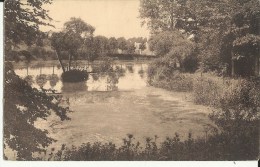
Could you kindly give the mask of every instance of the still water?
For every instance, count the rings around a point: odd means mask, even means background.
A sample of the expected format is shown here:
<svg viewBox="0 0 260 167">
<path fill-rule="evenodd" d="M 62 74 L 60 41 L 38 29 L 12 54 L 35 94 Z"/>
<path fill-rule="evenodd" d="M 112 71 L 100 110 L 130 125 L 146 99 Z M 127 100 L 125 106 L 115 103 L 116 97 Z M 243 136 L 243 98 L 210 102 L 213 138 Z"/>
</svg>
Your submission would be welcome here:
<svg viewBox="0 0 260 167">
<path fill-rule="evenodd" d="M 122 139 L 128 134 L 133 134 L 136 141 L 144 142 L 146 137 L 150 137 L 159 136 L 158 143 L 168 137 L 173 137 L 177 131 L 183 139 L 187 137 L 190 131 L 194 137 L 205 137 L 205 128 L 212 124 L 207 116 L 211 110 L 203 106 L 193 104 L 187 93 L 181 93 L 173 92 L 149 86 L 146 82 L 146 77 L 147 64 L 143 63 L 129 62 L 131 63 L 120 63 L 114 67 L 122 70 L 122 75 L 116 78 L 112 76 L 97 76 L 93 73 L 86 82 L 74 83 L 64 83 L 59 79 L 62 71 L 58 66 L 44 67 L 34 67 L 15 69 L 16 74 L 23 78 L 27 77 L 28 81 L 36 88 L 54 89 L 63 96 L 65 102 L 73 112 L 67 115 L 72 119 L 68 121 L 59 121 L 56 115 L 51 115 L 47 121 L 39 120 L 36 125 L 49 131 L 49 135 L 58 141 L 49 147 L 59 148 L 62 144 L 79 146 L 80 144 L 88 142 L 113 142 L 118 145 L 122 144 Z M 91 72 L 91 66 L 87 69 Z"/>
</svg>

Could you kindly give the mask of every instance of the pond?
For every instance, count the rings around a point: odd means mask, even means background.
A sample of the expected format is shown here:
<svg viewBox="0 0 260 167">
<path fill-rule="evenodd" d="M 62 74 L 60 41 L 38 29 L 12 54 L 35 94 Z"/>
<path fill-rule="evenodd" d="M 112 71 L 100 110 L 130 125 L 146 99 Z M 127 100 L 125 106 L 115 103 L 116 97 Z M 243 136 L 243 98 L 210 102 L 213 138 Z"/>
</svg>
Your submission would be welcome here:
<svg viewBox="0 0 260 167">
<path fill-rule="evenodd" d="M 49 147 L 60 147 L 62 143 L 68 146 L 74 145 L 78 146 L 83 143 L 99 141 L 102 142 L 113 142 L 118 145 L 122 144 L 122 139 L 128 134 L 133 134 L 136 141 L 144 142 L 146 137 L 150 137 L 159 136 L 159 141 L 163 141 L 167 137 L 173 137 L 177 131 L 183 139 L 187 138 L 189 131 L 195 137 L 205 137 L 205 128 L 213 123 L 208 118 L 210 109 L 203 106 L 193 104 L 189 97 L 189 93 L 181 93 L 173 92 L 149 86 L 146 81 L 146 72 L 148 65 L 147 63 L 133 62 L 119 62 L 113 67 L 121 70 L 122 74 L 116 77 L 113 75 L 106 75 L 100 76 L 92 73 L 86 82 L 74 83 L 63 83 L 60 79 L 62 71 L 58 66 L 26 67 L 15 68 L 15 72 L 23 78 L 27 78 L 34 88 L 54 89 L 63 95 L 64 101 L 70 108 L 73 112 L 69 113 L 70 121 L 59 121 L 55 115 L 51 115 L 47 121 L 39 120 L 36 125 L 49 131 L 49 135 L 58 141 Z M 89 67 L 86 66 L 82 67 L 91 71 L 92 66 L 90 63 Z"/>
</svg>

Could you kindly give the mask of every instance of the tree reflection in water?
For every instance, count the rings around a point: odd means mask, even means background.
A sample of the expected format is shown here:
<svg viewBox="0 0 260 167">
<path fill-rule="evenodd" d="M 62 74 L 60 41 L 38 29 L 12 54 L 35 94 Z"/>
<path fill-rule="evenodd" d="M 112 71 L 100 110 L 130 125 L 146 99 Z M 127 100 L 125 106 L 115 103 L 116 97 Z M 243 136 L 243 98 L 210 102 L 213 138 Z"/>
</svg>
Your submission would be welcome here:
<svg viewBox="0 0 260 167">
<path fill-rule="evenodd" d="M 119 74 L 117 75 L 120 77 L 121 77 L 125 76 L 126 70 L 119 66 L 116 66 L 114 71 Z"/>
<path fill-rule="evenodd" d="M 127 70 L 131 73 L 134 73 L 133 65 L 126 65 Z"/>
<path fill-rule="evenodd" d="M 107 91 L 114 91 L 118 90 L 118 86 L 117 86 L 120 77 L 124 77 L 126 72 L 126 70 L 119 66 L 115 66 L 115 68 L 111 68 L 111 66 L 107 65 L 106 66 L 107 70 L 105 70 L 105 66 L 103 64 L 102 69 L 103 70 L 97 70 L 97 67 L 99 66 L 93 67 L 95 68 L 92 67 L 96 73 L 91 73 L 93 81 L 97 81 L 101 78 L 106 78 L 107 80 Z"/>
<path fill-rule="evenodd" d="M 36 78 L 36 82 L 39 87 L 44 87 L 44 86 L 47 82 L 47 75 L 43 74 L 39 74 L 41 75 L 37 75 Z"/>
<path fill-rule="evenodd" d="M 92 76 L 93 81 L 98 81 L 100 79 L 100 75 L 96 73 L 94 73 L 90 76 Z"/>
<path fill-rule="evenodd" d="M 63 85 L 61 89 L 63 93 L 73 93 L 78 92 L 87 91 L 88 89 L 86 82 L 77 82 L 75 83 L 63 82 Z"/>
<path fill-rule="evenodd" d="M 31 75 L 27 75 L 24 79 L 31 87 L 33 83 L 34 83 L 33 76 Z"/>
<path fill-rule="evenodd" d="M 119 81 L 119 77 L 118 73 L 114 72 L 110 72 L 112 73 L 108 73 L 107 82 L 107 91 L 114 91 L 118 90 L 118 86 L 117 85 Z"/>
<path fill-rule="evenodd" d="M 57 74 L 50 74 L 49 76 L 48 74 L 48 79 L 50 82 L 50 84 L 51 88 L 55 87 L 59 80 L 59 78 Z"/>
<path fill-rule="evenodd" d="M 144 78 L 144 70 L 142 69 L 141 68 L 138 72 L 139 76 L 142 78 Z"/>
</svg>

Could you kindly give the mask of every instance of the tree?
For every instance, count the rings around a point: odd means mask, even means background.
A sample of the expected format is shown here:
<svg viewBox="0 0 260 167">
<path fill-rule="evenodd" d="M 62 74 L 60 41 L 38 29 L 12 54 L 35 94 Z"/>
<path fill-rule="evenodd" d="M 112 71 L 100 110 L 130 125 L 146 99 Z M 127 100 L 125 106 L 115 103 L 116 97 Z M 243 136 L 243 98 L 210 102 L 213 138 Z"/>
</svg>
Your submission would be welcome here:
<svg viewBox="0 0 260 167">
<path fill-rule="evenodd" d="M 70 71 L 72 59 L 77 59 L 77 56 L 80 48 L 82 48 L 87 45 L 89 40 L 92 42 L 93 33 L 95 29 L 90 25 L 85 22 L 79 18 L 71 18 L 70 21 L 66 22 L 64 25 L 64 29 L 62 32 L 54 33 L 53 34 L 51 38 L 51 43 L 52 47 L 56 50 L 57 56 L 60 63 L 64 73 L 65 69 L 62 63 L 62 59 L 61 52 L 65 51 L 69 53 L 69 63 L 68 68 Z"/>
<path fill-rule="evenodd" d="M 136 38 L 132 39 L 131 38 L 127 40 L 126 43 L 127 43 L 126 47 L 127 49 L 126 50 L 128 54 L 133 54 L 134 53 L 136 48 L 135 47 L 135 43 L 136 39 L 134 39 Z"/>
<path fill-rule="evenodd" d="M 139 14 L 140 12 L 140 17 L 143 21 L 142 20 L 142 25 L 146 23 L 149 29 L 150 29 L 152 34 L 155 34 L 162 31 L 172 31 L 177 28 L 178 29 L 183 29 L 187 31 L 188 32 L 192 32 L 193 29 L 195 29 L 194 25 L 194 19 L 192 18 L 196 17 L 189 11 L 188 0 L 155 0 L 157 1 L 151 0 L 141 0 L 140 3 L 140 7 Z"/>
<path fill-rule="evenodd" d="M 180 64 L 180 68 L 183 70 L 192 71 L 194 70 L 188 70 L 187 66 L 182 66 L 188 62 L 189 61 L 194 60 L 188 64 L 192 64 L 196 65 L 197 64 L 196 60 L 197 58 L 195 54 L 194 53 L 196 46 L 193 42 L 187 39 L 178 31 L 165 31 L 167 32 L 162 32 L 156 35 L 154 35 L 150 38 L 149 43 L 150 49 L 156 53 L 156 55 L 161 57 L 166 56 L 176 61 Z M 196 70 L 196 67 L 191 68 Z"/>
<path fill-rule="evenodd" d="M 109 49 L 109 46 L 108 39 L 104 36 L 99 35 L 99 36 L 94 37 L 93 40 L 93 44 L 92 46 L 94 50 L 94 53 L 99 56 L 101 56 L 107 53 Z"/>
<path fill-rule="evenodd" d="M 19 43 L 24 42 L 28 45 L 29 45 L 33 44 L 35 40 L 37 40 L 40 35 L 41 37 L 41 34 L 39 30 L 39 25 L 51 26 L 50 24 L 46 22 L 46 20 L 50 21 L 52 20 L 48 15 L 48 11 L 41 7 L 45 4 L 50 4 L 52 0 L 44 0 L 40 1 L 32 0 L 21 1 L 17 0 L 7 0 L 9 1 L 5 1 L 4 7 L 5 37 L 5 44 L 11 46 L 15 46 Z M 9 47 L 4 47 L 7 48 Z"/>
<path fill-rule="evenodd" d="M 123 37 L 121 37 L 117 39 L 118 43 L 118 48 L 122 50 L 122 51 L 127 50 L 127 42 L 125 38 Z"/>
<path fill-rule="evenodd" d="M 34 126 L 35 121 L 39 119 L 47 119 L 53 110 L 62 120 L 70 119 L 66 115 L 68 108 L 63 108 L 59 106 L 59 99 L 51 96 L 48 96 L 44 93 L 40 92 L 36 89 L 31 87 L 25 80 L 23 80 L 15 74 L 10 63 L 5 63 L 4 102 L 4 119 L 3 123 L 4 129 L 4 147 L 8 147 L 17 152 L 17 158 L 20 160 L 34 160 L 32 154 L 35 152 L 44 152 L 46 147 L 55 140 L 47 136 L 48 131 L 39 129 Z M 43 4 L 47 4 L 52 1 L 46 0 L 39 1 L 33 0 L 22 1 L 14 0 L 11 1 L 6 1 L 4 10 L 5 16 L 4 15 L 5 23 L 5 48 L 8 44 L 14 46 L 21 42 L 29 44 L 34 41 L 39 33 L 39 25 L 50 25 L 44 20 L 52 20 L 47 16 L 47 11 L 42 8 Z M 9 56 L 6 51 L 6 56 Z M 53 101 L 56 99 L 57 103 Z"/>
<path fill-rule="evenodd" d="M 65 72 L 65 68 L 62 62 L 61 53 L 64 49 L 63 40 L 65 34 L 63 32 L 59 32 L 57 33 L 53 33 L 51 37 L 51 45 L 54 49 L 57 57 L 62 68 L 63 72 Z"/>
<path fill-rule="evenodd" d="M 108 39 L 108 43 L 109 51 L 110 53 L 114 53 L 118 47 L 118 42 L 115 37 L 112 37 Z"/>
<path fill-rule="evenodd" d="M 152 34 L 157 34 L 161 32 L 179 30 L 188 37 L 191 37 L 193 41 L 197 44 L 196 52 L 200 62 L 202 71 L 212 71 L 223 72 L 224 69 L 227 69 L 227 73 L 231 74 L 231 70 L 239 75 L 258 75 L 259 67 L 259 57 L 257 53 L 259 50 L 259 9 L 260 5 L 259 1 L 251 0 L 232 0 L 228 1 L 224 0 L 220 0 L 212 2 L 211 0 L 160 0 L 156 1 L 148 0 L 141 0 L 140 9 L 140 18 L 143 19 L 143 24 L 147 24 L 150 29 Z M 248 68 L 250 66 L 253 68 Z"/>
<path fill-rule="evenodd" d="M 155 54 L 159 56 L 163 56 L 170 52 L 179 42 L 184 40 L 184 37 L 180 32 L 176 31 L 173 32 L 169 31 L 164 31 L 166 32 L 162 32 L 156 35 L 151 36 L 150 40 L 149 41 L 149 45 L 151 50 L 155 52 Z"/>
<path fill-rule="evenodd" d="M 71 31 L 77 34 L 78 34 L 84 38 L 87 38 L 92 37 L 95 30 L 95 28 L 89 24 L 85 22 L 80 18 L 71 17 L 73 18 L 69 18 L 71 19 L 65 23 L 64 22 L 64 27 L 65 31 Z"/>
<path fill-rule="evenodd" d="M 139 47 L 140 50 L 143 51 L 146 49 L 146 43 L 142 42 Z"/>
<path fill-rule="evenodd" d="M 34 124 L 37 119 L 47 119 L 53 110 L 62 120 L 70 119 L 66 115 L 68 108 L 59 107 L 59 101 L 56 97 L 50 96 L 40 92 L 36 89 L 31 87 L 28 83 L 17 76 L 12 69 L 11 64 L 6 64 L 5 69 L 6 74 L 5 78 L 4 107 L 4 144 L 8 145 L 12 149 L 17 151 L 17 158 L 20 160 L 33 160 L 32 153 L 35 152 L 41 152 L 45 150 L 45 148 L 55 140 L 47 136 L 48 132 L 46 130 L 42 130 L 35 127 Z M 52 103 L 55 98 L 58 103 Z"/>
</svg>

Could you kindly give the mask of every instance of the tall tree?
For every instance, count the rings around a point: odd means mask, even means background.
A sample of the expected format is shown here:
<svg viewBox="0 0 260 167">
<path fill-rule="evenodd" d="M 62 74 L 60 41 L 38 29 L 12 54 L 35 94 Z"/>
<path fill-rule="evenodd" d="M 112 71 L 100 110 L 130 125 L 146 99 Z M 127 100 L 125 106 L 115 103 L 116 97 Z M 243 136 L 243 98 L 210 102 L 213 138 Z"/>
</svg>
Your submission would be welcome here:
<svg viewBox="0 0 260 167">
<path fill-rule="evenodd" d="M 177 28 L 178 29 L 183 29 L 190 33 L 195 27 L 194 26 L 194 19 L 192 18 L 196 17 L 187 9 L 189 9 L 188 4 L 188 0 L 141 0 L 140 3 L 140 10 L 139 8 L 140 17 L 143 21 L 142 20 L 142 24 L 147 24 L 148 28 L 150 29 L 152 34 L 157 33 L 163 31 L 172 31 Z"/>
<path fill-rule="evenodd" d="M 115 37 L 112 37 L 108 39 L 109 51 L 111 53 L 115 53 L 115 52 L 118 47 L 118 42 Z"/>
<path fill-rule="evenodd" d="M 123 51 L 127 50 L 127 42 L 125 38 L 123 37 L 121 37 L 117 39 L 118 43 L 118 48 L 122 50 Z"/>
<path fill-rule="evenodd" d="M 72 60 L 77 58 L 78 53 L 80 48 L 81 48 L 85 45 L 87 45 L 89 41 L 93 42 L 92 38 L 93 38 L 94 27 L 93 27 L 79 18 L 75 18 L 73 17 L 68 21 L 64 23 L 64 29 L 62 32 L 54 33 L 53 34 L 51 38 L 51 44 L 52 46 L 55 50 L 57 54 L 58 59 L 62 67 L 64 73 L 65 69 L 62 63 L 62 59 L 61 52 L 66 50 L 69 54 L 69 62 L 68 69 L 70 70 Z"/>
<path fill-rule="evenodd" d="M 95 36 L 93 39 L 93 44 L 92 46 L 95 51 L 95 54 L 99 56 L 101 56 L 107 53 L 109 49 L 109 45 L 108 41 L 109 42 L 107 38 L 104 36 L 98 35 L 100 36 Z"/>
<path fill-rule="evenodd" d="M 71 31 L 77 34 L 78 34 L 83 37 L 86 38 L 92 37 L 95 30 L 95 28 L 89 24 L 85 22 L 80 18 L 77 18 L 74 17 L 70 18 L 70 20 L 64 23 L 64 30 L 67 31 Z"/>
</svg>

